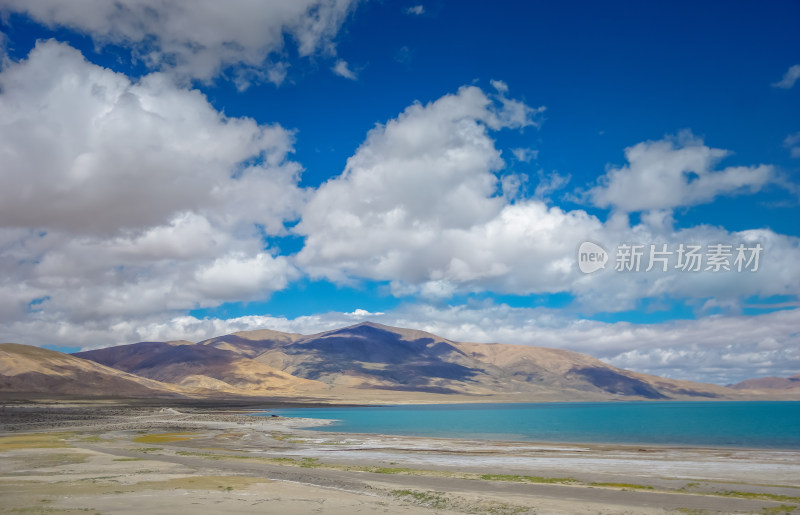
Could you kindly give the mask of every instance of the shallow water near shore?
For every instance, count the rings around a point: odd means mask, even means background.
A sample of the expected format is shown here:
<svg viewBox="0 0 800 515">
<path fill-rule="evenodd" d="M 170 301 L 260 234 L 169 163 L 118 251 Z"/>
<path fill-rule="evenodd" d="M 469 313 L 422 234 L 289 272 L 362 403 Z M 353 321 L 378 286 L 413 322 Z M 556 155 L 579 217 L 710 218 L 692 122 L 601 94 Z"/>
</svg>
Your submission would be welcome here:
<svg viewBox="0 0 800 515">
<path fill-rule="evenodd" d="M 762 401 L 748 402 L 664 402 L 651 402 L 471 404 L 419 405 L 279 409 L 255 414 L 263 416 L 277 415 L 333 420 L 332 424 L 313 428 L 320 431 L 516 441 L 569 442 L 698 446 L 791 449 L 800 449 L 800 402 L 789 401 L 779 402 Z"/>
</svg>

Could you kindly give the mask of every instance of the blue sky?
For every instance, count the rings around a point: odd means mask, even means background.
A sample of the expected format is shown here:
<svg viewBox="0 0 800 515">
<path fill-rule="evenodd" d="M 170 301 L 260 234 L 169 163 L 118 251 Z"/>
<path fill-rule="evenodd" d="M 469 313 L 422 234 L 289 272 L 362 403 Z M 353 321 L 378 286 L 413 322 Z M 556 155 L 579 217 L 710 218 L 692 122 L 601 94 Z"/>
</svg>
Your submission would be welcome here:
<svg viewBox="0 0 800 515">
<path fill-rule="evenodd" d="M 544 3 L 540 2 L 371 2 L 308 0 L 294 4 L 235 2 L 223 13 L 211 3 L 166 7 L 149 0 L 80 4 L 0 0 L 0 167 L 0 262 L 3 268 L 0 338 L 57 348 L 90 348 L 147 339 L 199 338 L 259 327 L 310 333 L 365 320 L 425 329 L 454 339 L 554 346 L 586 352 L 623 367 L 664 375 L 725 383 L 759 375 L 788 375 L 800 369 L 797 294 L 800 284 L 800 79 L 797 2 Z M 614 271 L 615 248 L 626 243 L 680 245 L 764 245 L 756 272 Z M 587 275 L 578 271 L 577 248 L 586 239 L 603 245 L 611 260 L 606 269 Z"/>
</svg>

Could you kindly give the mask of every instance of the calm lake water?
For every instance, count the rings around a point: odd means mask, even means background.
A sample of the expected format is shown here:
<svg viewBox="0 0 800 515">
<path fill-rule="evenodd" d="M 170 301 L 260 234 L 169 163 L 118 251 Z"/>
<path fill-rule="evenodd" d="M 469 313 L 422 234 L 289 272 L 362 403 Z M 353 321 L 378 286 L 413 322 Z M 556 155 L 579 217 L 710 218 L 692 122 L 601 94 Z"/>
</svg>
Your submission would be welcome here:
<svg viewBox="0 0 800 515">
<path fill-rule="evenodd" d="M 687 445 L 694 446 L 723 446 L 800 449 L 800 402 L 760 402 L 647 402 L 495 404 L 386 406 L 347 408 L 305 408 L 273 410 L 260 414 L 266 416 L 273 414 L 290 417 L 304 417 L 337 420 L 334 424 L 313 429 L 323 431 L 520 441 Z"/>
</svg>

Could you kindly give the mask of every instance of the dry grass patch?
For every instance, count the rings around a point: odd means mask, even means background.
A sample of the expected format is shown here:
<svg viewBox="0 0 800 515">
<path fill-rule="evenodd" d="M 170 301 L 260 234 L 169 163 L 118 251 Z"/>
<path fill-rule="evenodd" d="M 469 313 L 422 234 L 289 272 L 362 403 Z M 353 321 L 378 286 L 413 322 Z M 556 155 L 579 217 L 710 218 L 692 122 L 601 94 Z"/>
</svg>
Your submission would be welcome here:
<svg viewBox="0 0 800 515">
<path fill-rule="evenodd" d="M 89 454 L 66 452 L 64 453 L 59 453 L 37 454 L 25 456 L 24 461 L 25 469 L 33 469 L 48 468 L 65 465 L 74 465 L 86 462 L 90 456 Z"/>
<path fill-rule="evenodd" d="M 140 482 L 129 486 L 139 490 L 172 490 L 176 489 L 193 490 L 220 490 L 229 491 L 243 489 L 251 485 L 256 484 L 271 483 L 272 481 L 265 478 L 245 476 L 191 476 L 189 477 L 174 478 L 162 481 L 150 481 Z"/>
<path fill-rule="evenodd" d="M 37 433 L 0 437 L 0 452 L 19 449 L 48 448 L 66 448 L 71 447 L 66 440 L 75 434 L 71 433 L 61 432 L 63 433 Z"/>
<path fill-rule="evenodd" d="M 133 441 L 137 443 L 167 443 L 190 440 L 194 436 L 201 434 L 194 432 L 175 432 L 171 433 L 148 434 L 134 438 Z"/>
</svg>

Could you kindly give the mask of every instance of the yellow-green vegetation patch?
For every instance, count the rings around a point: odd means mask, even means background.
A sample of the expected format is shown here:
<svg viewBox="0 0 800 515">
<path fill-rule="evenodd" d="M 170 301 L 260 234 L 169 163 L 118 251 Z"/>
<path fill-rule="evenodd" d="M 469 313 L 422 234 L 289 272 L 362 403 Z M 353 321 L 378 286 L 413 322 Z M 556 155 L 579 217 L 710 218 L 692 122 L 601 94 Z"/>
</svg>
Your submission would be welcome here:
<svg viewBox="0 0 800 515">
<path fill-rule="evenodd" d="M 194 436 L 200 434 L 195 432 L 175 432 L 171 433 L 148 434 L 134 438 L 133 441 L 137 443 L 168 443 L 189 440 Z"/>
<path fill-rule="evenodd" d="M 272 481 L 265 478 L 245 476 L 188 476 L 190 477 L 174 478 L 162 481 L 150 481 L 140 482 L 129 486 L 137 490 L 151 489 L 164 490 L 184 489 L 187 490 L 220 490 L 229 491 L 247 488 L 249 485 L 258 484 L 271 483 Z"/>
<path fill-rule="evenodd" d="M 351 467 L 351 470 L 385 474 L 410 475 L 414 473 L 414 469 L 407 468 L 393 467 L 377 467 L 359 466 Z"/>
<path fill-rule="evenodd" d="M 44 448 L 63 448 L 72 447 L 67 442 L 68 437 L 74 436 L 74 433 L 60 432 L 58 433 L 34 433 L 0 437 L 0 452 L 5 451 L 19 449 Z"/>
<path fill-rule="evenodd" d="M 321 466 L 318 459 L 309 457 L 303 457 L 300 463 L 300 466 L 304 468 L 313 468 Z"/>
<path fill-rule="evenodd" d="M 533 483 L 556 484 L 575 484 L 579 481 L 573 478 L 551 477 L 532 476 L 520 475 L 492 474 L 482 474 L 479 479 L 491 481 L 505 481 L 510 482 Z"/>
<path fill-rule="evenodd" d="M 391 491 L 392 496 L 401 499 L 432 508 L 439 509 L 443 509 L 449 507 L 450 503 L 446 496 L 437 492 L 427 491 L 420 491 L 404 489 L 400 490 L 395 490 Z"/>
<path fill-rule="evenodd" d="M 234 432 L 227 432 L 222 434 L 216 435 L 213 437 L 216 439 L 229 439 L 240 438 L 248 435 L 246 434 L 248 433 Z"/>
<path fill-rule="evenodd" d="M 303 444 L 308 442 L 304 439 L 298 438 L 293 435 L 289 433 L 271 433 L 272 438 L 278 441 L 284 441 L 288 443 L 297 444 Z"/>
<path fill-rule="evenodd" d="M 90 435 L 81 437 L 80 440 L 82 442 L 91 443 L 112 442 L 113 440 L 105 438 L 103 438 L 96 434 L 92 435 Z"/>
<path fill-rule="evenodd" d="M 142 461 L 142 458 L 130 458 L 124 457 L 126 458 L 116 458 L 111 461 L 120 462 L 125 462 L 138 461 Z"/>
</svg>

